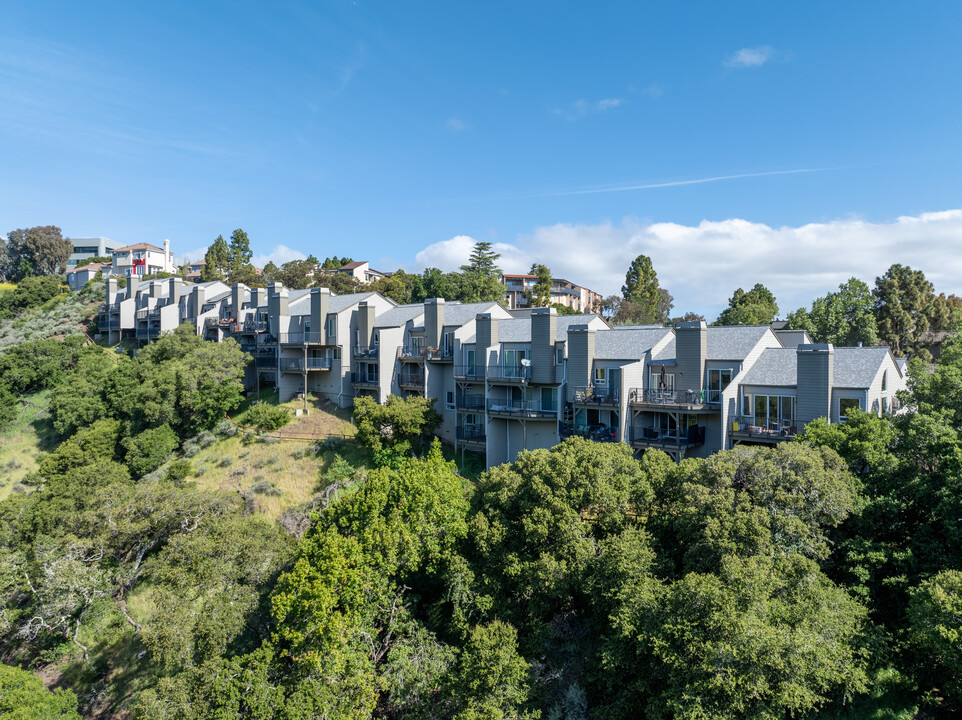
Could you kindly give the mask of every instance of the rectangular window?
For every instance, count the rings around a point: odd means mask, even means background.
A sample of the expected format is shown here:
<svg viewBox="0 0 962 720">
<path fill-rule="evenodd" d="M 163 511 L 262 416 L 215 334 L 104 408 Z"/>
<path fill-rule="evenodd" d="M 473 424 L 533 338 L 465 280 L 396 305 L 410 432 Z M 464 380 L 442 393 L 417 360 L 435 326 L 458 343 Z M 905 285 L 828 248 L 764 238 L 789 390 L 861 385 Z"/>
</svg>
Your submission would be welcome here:
<svg viewBox="0 0 962 720">
<path fill-rule="evenodd" d="M 557 411 L 558 406 L 557 399 L 557 388 L 541 388 L 541 409 L 548 411 Z"/>
<path fill-rule="evenodd" d="M 442 340 L 442 345 L 445 355 L 449 355 L 452 353 L 454 345 L 454 332 L 444 332 Z"/>
<path fill-rule="evenodd" d="M 454 391 L 446 391 L 446 410 L 454 410 L 455 406 L 454 399 Z"/>
<path fill-rule="evenodd" d="M 861 402 L 859 399 L 845 398 L 839 398 L 839 409 L 838 414 L 839 418 L 839 422 L 846 422 L 847 418 L 852 412 L 854 410 L 861 409 Z"/>
<path fill-rule="evenodd" d="M 564 349 L 559 346 L 556 350 L 556 365 L 561 366 L 564 362 Z"/>
<path fill-rule="evenodd" d="M 336 316 L 332 315 L 327 318 L 327 322 L 326 333 L 327 337 L 326 339 L 328 343 L 332 343 L 336 339 L 337 331 L 336 333 L 337 320 Z"/>
<path fill-rule="evenodd" d="M 708 401 L 713 403 L 720 402 L 722 391 L 730 384 L 732 375 L 731 369 L 709 369 L 708 374 Z"/>
<path fill-rule="evenodd" d="M 505 350 L 503 354 L 503 368 L 505 377 L 523 377 L 524 371 L 522 360 L 527 359 L 527 350 Z"/>
<path fill-rule="evenodd" d="M 660 369 L 656 371 L 651 369 L 649 379 L 649 388 L 656 390 L 667 392 L 673 392 L 674 388 L 674 374 L 666 372 L 663 376 Z"/>
<path fill-rule="evenodd" d="M 421 351 L 425 346 L 424 337 L 419 335 L 415 336 L 413 334 L 410 338 L 410 346 L 414 354 L 419 355 Z"/>
<path fill-rule="evenodd" d="M 607 368 L 596 368 L 594 372 L 594 384 L 599 385 L 607 385 Z"/>
<path fill-rule="evenodd" d="M 476 353 L 475 349 L 465 349 L 465 366 L 466 374 L 470 376 L 474 376 L 476 372 Z"/>
</svg>

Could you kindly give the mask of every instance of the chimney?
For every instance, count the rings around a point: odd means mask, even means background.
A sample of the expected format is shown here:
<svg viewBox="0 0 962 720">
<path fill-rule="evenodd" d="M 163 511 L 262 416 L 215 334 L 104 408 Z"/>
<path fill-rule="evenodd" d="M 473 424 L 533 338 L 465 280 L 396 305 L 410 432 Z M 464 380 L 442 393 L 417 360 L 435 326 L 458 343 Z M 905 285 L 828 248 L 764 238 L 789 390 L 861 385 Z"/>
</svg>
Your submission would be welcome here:
<svg viewBox="0 0 962 720">
<path fill-rule="evenodd" d="M 488 313 L 476 315 L 476 350 L 480 357 L 483 352 L 488 348 L 499 343 L 499 319 Z"/>
<path fill-rule="evenodd" d="M 190 306 L 188 310 L 190 316 L 196 318 L 200 316 L 206 301 L 206 286 L 202 285 L 194 285 L 192 294 Z"/>
<path fill-rule="evenodd" d="M 567 334 L 568 370 L 567 395 L 568 402 L 574 402 L 575 387 L 586 387 L 591 385 L 591 376 L 595 355 L 595 331 L 589 328 L 587 324 L 569 326 Z"/>
<path fill-rule="evenodd" d="M 162 286 L 162 282 L 158 280 L 153 280 L 155 281 L 150 281 L 150 288 L 149 293 L 151 298 L 160 298 L 161 294 Z"/>
<path fill-rule="evenodd" d="M 247 288 L 244 284 L 238 283 L 233 283 L 231 290 L 232 316 L 235 321 L 240 321 L 242 306 L 243 305 Z"/>
<path fill-rule="evenodd" d="M 357 325 L 359 346 L 363 347 L 371 345 L 372 332 L 374 328 L 376 310 L 374 306 L 370 305 L 365 301 L 361 301 L 358 307 L 358 318 Z"/>
<path fill-rule="evenodd" d="M 538 307 L 531 310 L 531 358 L 532 364 L 531 381 L 535 383 L 555 383 L 555 342 L 557 331 L 557 311 L 553 308 Z"/>
<path fill-rule="evenodd" d="M 675 391 L 682 393 L 689 390 L 700 393 L 704 390 L 706 362 L 707 358 L 707 324 L 703 321 L 679 322 L 675 328 L 676 364 Z"/>
<path fill-rule="evenodd" d="M 280 289 L 270 295 L 268 303 L 268 311 L 271 330 L 274 332 L 280 332 L 282 327 L 287 331 L 287 323 L 281 323 L 281 318 L 289 316 L 289 297 L 288 292 L 283 286 L 278 283 L 271 283 Z"/>
<path fill-rule="evenodd" d="M 118 292 L 117 285 L 117 279 L 111 277 L 106 280 L 106 301 L 108 308 L 114 305 Z"/>
<path fill-rule="evenodd" d="M 132 275 L 127 278 L 127 290 L 126 299 L 135 298 L 138 292 L 139 288 L 139 279 L 134 275 Z"/>
<path fill-rule="evenodd" d="M 165 254 L 164 262 L 165 266 L 163 270 L 168 271 L 172 269 L 173 263 L 173 259 L 170 250 L 170 240 L 165 238 L 164 243 L 164 256 Z"/>
<path fill-rule="evenodd" d="M 834 365 L 834 349 L 832 344 L 800 344 L 797 348 L 796 421 L 798 428 L 819 417 L 831 418 L 831 399 Z"/>
<path fill-rule="evenodd" d="M 330 303 L 330 290 L 326 288 L 311 288 L 310 305 L 311 331 L 315 336 L 320 338 L 320 344 L 327 344 L 326 331 L 326 322 L 329 311 Z"/>
<path fill-rule="evenodd" d="M 255 308 L 266 308 L 268 304 L 268 292 L 267 288 L 254 288 L 251 290 L 252 296 L 252 306 Z"/>
<path fill-rule="evenodd" d="M 434 348 L 440 348 L 445 317 L 445 300 L 442 298 L 433 298 L 424 300 L 425 334 L 425 338 L 429 347 Z"/>
<path fill-rule="evenodd" d="M 170 278 L 168 282 L 168 291 L 169 303 L 174 305 L 179 304 L 180 299 L 182 294 L 183 282 L 181 278 Z"/>
</svg>

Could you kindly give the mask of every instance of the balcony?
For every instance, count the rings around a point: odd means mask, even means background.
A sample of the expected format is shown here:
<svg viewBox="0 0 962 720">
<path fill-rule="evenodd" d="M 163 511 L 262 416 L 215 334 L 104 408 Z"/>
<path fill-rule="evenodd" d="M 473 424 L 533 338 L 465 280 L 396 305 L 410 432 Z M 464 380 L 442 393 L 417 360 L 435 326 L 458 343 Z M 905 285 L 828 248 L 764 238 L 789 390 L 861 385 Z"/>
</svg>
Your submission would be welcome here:
<svg viewBox="0 0 962 720">
<path fill-rule="evenodd" d="M 459 442 L 467 444 L 485 444 L 486 438 L 485 427 L 482 425 L 464 425 L 456 427 L 456 438 Z"/>
<path fill-rule="evenodd" d="M 685 391 L 663 390 L 644 390 L 640 388 L 633 388 L 629 394 L 628 403 L 635 406 L 645 406 L 663 410 L 682 409 L 690 411 L 711 411 L 720 409 L 720 402 L 709 402 L 703 392 L 691 390 Z"/>
<path fill-rule="evenodd" d="M 378 358 L 379 354 L 379 346 L 374 345 L 372 346 L 354 346 L 352 351 L 355 358 Z"/>
<path fill-rule="evenodd" d="M 144 319 L 148 317 L 148 315 L 152 310 L 148 308 L 144 308 L 136 311 L 135 315 L 136 319 Z"/>
<path fill-rule="evenodd" d="M 477 394 L 466 394 L 457 396 L 456 406 L 458 410 L 474 412 L 483 411 L 485 408 L 485 399 L 483 395 Z"/>
<path fill-rule="evenodd" d="M 331 366 L 331 358 L 285 358 L 281 357 L 279 361 L 280 370 L 288 372 L 301 372 L 319 370 L 330 370 Z"/>
<path fill-rule="evenodd" d="M 277 358 L 271 355 L 259 355 L 255 357 L 255 366 L 259 368 L 276 368 L 277 362 Z"/>
<path fill-rule="evenodd" d="M 779 442 L 794 439 L 797 434 L 797 430 L 793 420 L 787 419 L 781 420 L 747 416 L 738 416 L 731 421 L 731 437 L 737 441 L 747 441 Z"/>
<path fill-rule="evenodd" d="M 424 391 L 425 377 L 422 373 L 401 373 L 399 376 L 398 383 L 401 388 L 408 390 Z"/>
<path fill-rule="evenodd" d="M 397 359 L 403 362 L 423 363 L 427 354 L 425 348 L 418 346 L 403 346 L 398 348 L 397 353 Z"/>
<path fill-rule="evenodd" d="M 441 362 L 453 362 L 453 346 L 445 346 L 440 348 L 428 348 L 426 358 L 428 361 Z"/>
<path fill-rule="evenodd" d="M 486 376 L 486 368 L 482 365 L 474 364 L 476 365 L 456 365 L 454 368 L 454 378 L 460 380 L 482 382 Z"/>
<path fill-rule="evenodd" d="M 267 320 L 245 320 L 243 327 L 243 332 L 266 332 L 268 328 Z"/>
<path fill-rule="evenodd" d="M 620 406 L 620 398 L 618 392 L 603 387 L 595 386 L 584 386 L 580 387 L 575 387 L 574 403 L 581 405 L 616 406 Z"/>
<path fill-rule="evenodd" d="M 291 345 L 319 345 L 323 344 L 322 332 L 289 332 L 287 333 L 279 333 L 278 338 L 280 344 Z"/>
<path fill-rule="evenodd" d="M 256 335 L 256 342 L 258 346 L 273 345 L 277 342 L 277 337 L 272 334 L 264 332 Z"/>
<path fill-rule="evenodd" d="M 679 433 L 676 429 L 666 431 L 650 427 L 640 427 L 634 426 L 629 428 L 629 443 L 636 448 L 642 448 L 659 449 L 669 451 L 676 451 L 683 448 L 693 447 L 705 444 L 706 426 L 691 426 Z"/>
<path fill-rule="evenodd" d="M 488 399 L 487 404 L 488 415 L 495 416 L 535 419 L 556 419 L 558 412 L 557 406 L 544 406 L 536 400 L 508 400 Z"/>
<path fill-rule="evenodd" d="M 370 374 L 363 372 L 355 371 L 351 373 L 351 378 L 352 384 L 356 387 L 380 388 L 380 381 L 377 375 Z"/>
<path fill-rule="evenodd" d="M 517 383 L 530 382 L 531 376 L 531 366 L 489 366 L 486 371 L 487 379 L 492 382 L 511 383 Z"/>
</svg>

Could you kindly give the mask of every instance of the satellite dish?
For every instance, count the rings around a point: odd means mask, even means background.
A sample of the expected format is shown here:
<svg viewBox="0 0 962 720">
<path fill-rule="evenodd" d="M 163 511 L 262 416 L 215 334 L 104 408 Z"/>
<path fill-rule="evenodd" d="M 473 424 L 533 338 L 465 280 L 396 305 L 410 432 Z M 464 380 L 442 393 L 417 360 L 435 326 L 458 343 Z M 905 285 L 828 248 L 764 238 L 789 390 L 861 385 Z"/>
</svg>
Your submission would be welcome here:
<svg viewBox="0 0 962 720">
<path fill-rule="evenodd" d="M 531 365 L 531 361 L 527 358 L 523 358 L 520 362 L 523 367 L 528 367 Z"/>
</svg>

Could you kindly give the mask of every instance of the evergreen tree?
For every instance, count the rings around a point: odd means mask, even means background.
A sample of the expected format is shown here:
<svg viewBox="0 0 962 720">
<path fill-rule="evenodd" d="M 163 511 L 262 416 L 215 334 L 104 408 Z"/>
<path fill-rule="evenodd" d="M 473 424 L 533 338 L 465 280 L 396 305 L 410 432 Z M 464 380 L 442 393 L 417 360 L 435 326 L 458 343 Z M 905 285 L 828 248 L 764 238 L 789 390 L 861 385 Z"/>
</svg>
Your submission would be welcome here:
<svg viewBox="0 0 962 720">
<path fill-rule="evenodd" d="M 231 240 L 228 250 L 228 262 L 229 268 L 228 279 L 230 283 L 243 283 L 249 286 L 257 282 L 257 274 L 250 262 L 252 255 L 248 236 L 246 232 L 238 228 L 231 235 Z"/>
<path fill-rule="evenodd" d="M 496 261 L 502 256 L 498 253 L 494 252 L 492 243 L 485 241 L 477 241 L 469 258 L 469 263 L 461 266 L 461 270 L 467 274 L 474 274 L 486 277 L 496 277 L 501 274 L 500 268 L 496 265 Z"/>
<path fill-rule="evenodd" d="M 543 264 L 535 263 L 531 265 L 530 274 L 537 276 L 537 281 L 529 298 L 529 304 L 534 307 L 548 307 L 551 302 L 551 289 L 552 279 L 550 269 Z"/>
<path fill-rule="evenodd" d="M 619 324 L 630 323 L 661 323 L 668 320 L 673 300 L 668 292 L 660 287 L 651 259 L 644 255 L 638 255 L 631 264 L 626 274 L 625 284 L 622 288 L 623 299 L 618 305 L 615 322 Z"/>
<path fill-rule="evenodd" d="M 226 242 L 220 234 L 208 249 L 205 255 L 205 265 L 201 273 L 202 282 L 218 281 L 216 280 L 225 281 L 230 273 L 230 250 Z"/>
<path fill-rule="evenodd" d="M 766 288 L 758 282 L 748 293 L 739 287 L 729 300 L 729 307 L 722 312 L 713 324 L 717 326 L 732 325 L 763 325 L 770 324 L 778 314 L 778 308 L 774 295 Z"/>
</svg>

